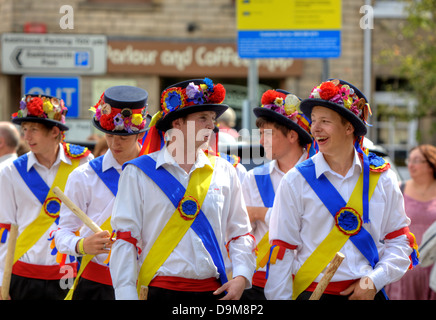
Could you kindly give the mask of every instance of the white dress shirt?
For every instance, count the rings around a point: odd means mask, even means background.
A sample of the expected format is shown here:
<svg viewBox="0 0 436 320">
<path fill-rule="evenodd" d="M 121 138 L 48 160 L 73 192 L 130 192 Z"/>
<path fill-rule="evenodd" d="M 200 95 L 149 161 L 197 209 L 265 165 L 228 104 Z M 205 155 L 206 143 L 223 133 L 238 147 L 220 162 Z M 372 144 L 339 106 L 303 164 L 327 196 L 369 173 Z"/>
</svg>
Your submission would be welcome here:
<svg viewBox="0 0 436 320">
<path fill-rule="evenodd" d="M 70 175 L 67 182 L 64 193 L 68 197 L 93 221 L 100 226 L 111 216 L 113 206 L 116 198 L 106 185 L 98 176 L 94 169 L 88 163 L 75 169 Z M 56 246 L 60 252 L 75 256 L 80 256 L 76 251 L 76 243 L 82 238 L 87 237 L 95 233 L 85 225 L 66 205 L 62 204 L 60 214 L 59 230 L 55 234 Z M 102 166 L 103 173 L 112 167 L 121 173 L 121 166 L 115 159 L 109 148 L 103 157 Z M 107 254 L 100 254 L 93 257 L 92 261 L 102 265 L 107 258 Z M 76 237 L 75 232 L 80 229 L 80 235 Z"/>
<path fill-rule="evenodd" d="M 118 194 L 116 198 L 111 222 L 114 229 L 124 232 L 130 231 L 133 238 L 137 239 L 142 252 L 137 260 L 137 250 L 132 244 L 122 240 L 117 240 L 112 247 L 110 267 L 115 293 L 117 299 L 138 299 L 136 288 L 136 282 L 140 266 L 166 223 L 175 211 L 175 207 L 162 190 L 140 169 L 133 165 L 127 165 L 121 175 Z M 247 287 L 251 287 L 251 279 L 255 268 L 254 241 L 251 236 L 247 234 L 251 229 L 241 189 L 241 185 L 233 166 L 224 159 L 217 157 L 214 171 L 207 195 L 201 208 L 215 232 L 225 264 L 227 273 L 232 272 L 234 277 L 241 275 L 247 279 Z M 218 273 L 210 255 L 205 248 L 201 240 L 193 230 L 189 229 L 165 262 L 158 270 L 156 275 L 181 277 L 193 279 L 205 279 L 213 277 L 218 278 Z M 179 166 L 165 148 L 149 155 L 156 161 L 156 168 L 162 166 L 186 188 L 192 173 L 196 169 L 211 164 L 203 151 L 199 151 L 197 159 L 189 174 Z M 226 242 L 228 244 L 230 260 L 225 246 Z"/>
<path fill-rule="evenodd" d="M 0 171 L 0 223 L 18 225 L 18 235 L 37 218 L 42 207 L 41 203 L 29 189 L 24 181 L 21 177 L 13 163 L 10 163 Z M 52 250 L 50 247 L 50 233 L 58 228 L 55 221 L 43 235 L 19 260 L 26 263 L 40 265 L 57 265 L 56 256 L 51 254 Z M 60 143 L 59 152 L 57 158 L 50 169 L 40 164 L 33 152 L 28 152 L 27 172 L 33 167 L 38 173 L 48 186 L 52 186 L 54 180 L 61 162 L 72 164 L 71 159 L 66 156 L 62 145 Z M 4 261 L 6 256 L 7 248 L 7 244 L 0 244 L 0 261 Z M 80 159 L 80 164 L 86 163 L 94 157 L 91 153 L 88 157 Z M 3 277 L 3 272 L 4 264 L 0 262 L 0 282 Z M 68 256 L 66 263 L 70 262 Z"/>
<path fill-rule="evenodd" d="M 244 181 L 242 185 L 243 194 L 245 202 L 248 207 L 265 207 L 258 188 L 255 177 L 254 169 L 252 169 L 245 175 Z M 285 173 L 280 169 L 276 160 L 272 160 L 266 164 L 265 173 L 268 173 L 270 175 L 273 188 L 275 193 L 277 191 L 279 184 Z M 269 229 L 269 221 L 272 208 L 268 208 L 265 218 L 263 221 L 258 220 L 252 223 L 253 232 L 252 232 L 256 240 L 257 245 Z M 307 152 L 303 152 L 302 156 L 300 158 L 297 163 L 297 164 L 303 161 L 307 158 Z M 262 269 L 258 269 L 264 271 L 265 267 Z"/>
<path fill-rule="evenodd" d="M 333 217 L 297 169 L 293 168 L 283 178 L 278 188 L 270 220 L 270 241 L 279 240 L 298 247 L 295 251 L 287 248 L 283 259 L 270 266 L 269 276 L 265 289 L 266 299 L 291 299 L 292 293 L 292 274 L 295 274 L 309 256 L 326 237 L 335 224 Z M 410 224 L 410 220 L 405 214 L 403 198 L 398 186 L 397 179 L 393 171 L 389 170 L 381 174 L 373 195 L 369 203 L 369 213 L 370 223 L 361 226 L 370 233 L 378 249 L 379 255 L 379 261 L 373 270 L 365 258 L 349 239 L 340 250 L 346 257 L 333 277 L 331 282 L 358 279 L 368 275 L 378 291 L 387 284 L 400 279 L 407 270 L 410 264 L 409 256 L 412 251 L 405 235 L 389 240 L 385 240 L 385 236 Z M 357 152 L 355 152 L 353 165 L 345 176 L 341 176 L 333 171 L 324 159 L 323 154 L 319 153 L 312 157 L 315 167 L 317 178 L 323 173 L 338 191 L 344 200 L 348 201 L 361 172 L 362 168 Z M 323 274 L 321 273 L 314 281 L 318 283 Z"/>
</svg>

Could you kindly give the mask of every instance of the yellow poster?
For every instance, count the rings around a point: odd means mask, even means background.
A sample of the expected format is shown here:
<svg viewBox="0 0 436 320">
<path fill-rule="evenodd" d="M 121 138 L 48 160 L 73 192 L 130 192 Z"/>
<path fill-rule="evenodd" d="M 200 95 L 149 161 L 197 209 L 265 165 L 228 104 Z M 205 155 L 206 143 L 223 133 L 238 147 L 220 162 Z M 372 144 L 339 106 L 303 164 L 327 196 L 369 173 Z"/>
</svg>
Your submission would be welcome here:
<svg viewBox="0 0 436 320">
<path fill-rule="evenodd" d="M 282 31 L 289 30 L 337 30 L 341 29 L 342 21 L 342 0 L 237 0 L 237 27 L 239 31 L 258 30 L 278 30 Z"/>
</svg>

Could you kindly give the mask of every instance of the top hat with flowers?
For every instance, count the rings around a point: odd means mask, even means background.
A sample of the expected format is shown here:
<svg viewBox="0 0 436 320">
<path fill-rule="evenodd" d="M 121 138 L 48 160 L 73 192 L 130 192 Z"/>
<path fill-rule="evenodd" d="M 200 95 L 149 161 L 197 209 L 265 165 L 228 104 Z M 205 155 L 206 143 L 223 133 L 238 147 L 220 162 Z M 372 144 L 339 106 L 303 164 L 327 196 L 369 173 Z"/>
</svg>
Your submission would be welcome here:
<svg viewBox="0 0 436 320">
<path fill-rule="evenodd" d="M 335 79 L 329 79 L 313 89 L 308 99 L 303 100 L 300 107 L 304 114 L 310 118 L 313 107 L 318 106 L 326 107 L 337 112 L 350 122 L 353 126 L 355 131 L 354 132 L 356 136 L 364 136 L 367 132 L 367 120 L 371 114 L 371 110 L 367 99 L 361 91 L 353 85 L 343 80 Z"/>
<path fill-rule="evenodd" d="M 118 135 L 131 135 L 145 132 L 148 128 L 149 117 L 147 117 L 147 106 L 148 92 L 135 86 L 114 86 L 105 90 L 100 99 L 95 106 L 89 109 L 95 113 L 93 120 L 93 125 L 101 131 L 109 134 Z"/>
<path fill-rule="evenodd" d="M 65 131 L 69 130 L 65 123 L 65 117 L 68 110 L 65 105 L 63 100 L 49 95 L 25 94 L 21 100 L 18 112 L 12 113 L 12 122 L 21 125 L 22 122 L 36 122 L 51 126 L 57 126 L 61 131 Z"/>
<path fill-rule="evenodd" d="M 162 110 L 159 114 L 159 119 L 156 123 L 156 128 L 164 132 L 170 129 L 172 121 L 192 113 L 203 111 L 215 111 L 217 119 L 229 107 L 221 102 L 224 102 L 226 90 L 221 84 L 214 84 L 211 79 L 206 78 L 204 79 L 196 79 L 184 81 L 173 85 L 167 88 L 162 92 L 161 99 L 161 104 Z"/>
<path fill-rule="evenodd" d="M 267 90 L 262 96 L 261 100 L 262 106 L 254 108 L 253 111 L 256 117 L 264 117 L 280 124 L 281 124 L 290 129 L 296 131 L 302 144 L 312 144 L 312 138 L 310 134 L 310 122 L 301 111 L 300 108 L 301 99 L 295 95 L 280 89 L 274 90 Z"/>
</svg>

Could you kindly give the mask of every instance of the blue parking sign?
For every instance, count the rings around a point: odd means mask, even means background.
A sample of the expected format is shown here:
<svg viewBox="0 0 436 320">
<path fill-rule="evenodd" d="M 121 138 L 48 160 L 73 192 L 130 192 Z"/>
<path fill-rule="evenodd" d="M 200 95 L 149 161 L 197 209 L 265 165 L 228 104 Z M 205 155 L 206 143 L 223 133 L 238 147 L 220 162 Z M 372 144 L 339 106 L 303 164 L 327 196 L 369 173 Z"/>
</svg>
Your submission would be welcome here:
<svg viewBox="0 0 436 320">
<path fill-rule="evenodd" d="M 34 76 L 22 76 L 22 88 L 23 94 L 43 94 L 52 96 L 63 99 L 67 108 L 68 108 L 67 118 L 79 118 L 80 94 L 80 77 Z"/>
</svg>

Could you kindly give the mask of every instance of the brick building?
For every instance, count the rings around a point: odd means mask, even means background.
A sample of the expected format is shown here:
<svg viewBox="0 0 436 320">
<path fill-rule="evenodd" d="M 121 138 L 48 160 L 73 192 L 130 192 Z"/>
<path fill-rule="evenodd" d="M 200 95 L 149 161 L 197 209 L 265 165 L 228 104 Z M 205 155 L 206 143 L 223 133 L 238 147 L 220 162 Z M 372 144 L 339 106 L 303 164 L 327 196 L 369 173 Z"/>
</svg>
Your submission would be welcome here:
<svg viewBox="0 0 436 320">
<path fill-rule="evenodd" d="M 95 104 L 106 86 L 125 83 L 145 88 L 149 93 L 149 109 L 152 114 L 159 108 L 160 91 L 168 85 L 180 80 L 206 76 L 225 85 L 228 92 L 226 102 L 236 110 L 238 117 L 238 129 L 241 125 L 241 110 L 243 101 L 247 95 L 247 85 L 248 61 L 238 58 L 236 43 L 236 0 L 71 0 L 67 1 L 53 0 L 40 1 L 24 0 L 0 0 L 0 33 L 23 33 L 27 31 L 42 31 L 48 34 L 106 35 L 107 39 L 107 71 L 102 75 L 80 75 L 80 99 L 79 116 L 75 119 L 68 119 L 69 123 L 76 122 L 86 127 L 91 116 L 88 108 Z M 340 57 L 328 60 L 329 76 L 344 79 L 365 90 L 371 100 L 376 92 L 376 79 L 381 77 L 376 60 L 371 58 L 370 70 L 375 70 L 367 83 L 364 78 L 364 65 L 365 61 L 364 38 L 365 31 L 360 24 L 363 14 L 360 10 L 367 0 L 348 1 L 342 0 L 342 27 L 341 34 L 342 52 Z M 324 77 L 322 59 L 261 59 L 259 63 L 259 94 L 269 88 L 281 88 L 286 89 L 304 98 Z M 25 74 L 2 74 L 0 76 L 0 120 L 8 119 L 17 106 L 22 93 L 22 78 Z M 66 14 L 59 11 L 64 4 L 73 9 L 73 21 L 67 21 L 73 29 L 62 28 L 60 21 Z M 393 39 L 384 27 L 384 33 L 372 32 L 372 44 L 385 43 L 385 38 Z M 376 139 L 386 134 L 370 129 L 371 137 Z M 375 22 L 375 28 L 380 27 L 380 20 Z M 393 1 L 373 1 L 372 5 L 383 2 Z"/>
</svg>

